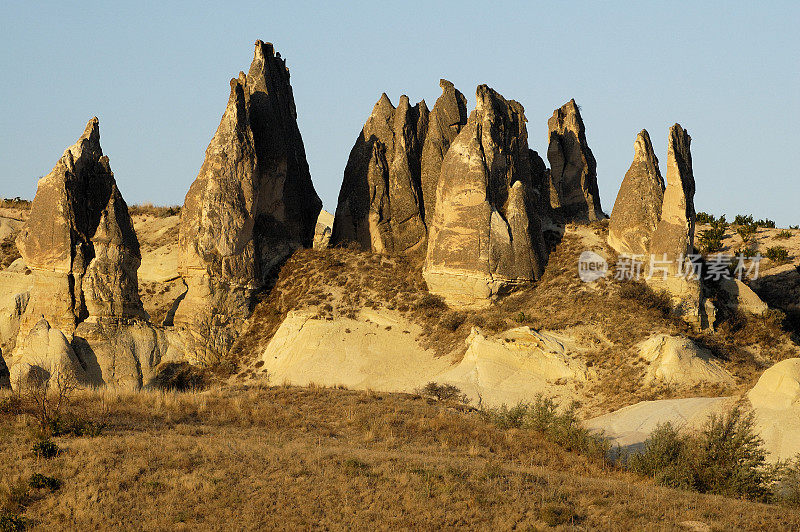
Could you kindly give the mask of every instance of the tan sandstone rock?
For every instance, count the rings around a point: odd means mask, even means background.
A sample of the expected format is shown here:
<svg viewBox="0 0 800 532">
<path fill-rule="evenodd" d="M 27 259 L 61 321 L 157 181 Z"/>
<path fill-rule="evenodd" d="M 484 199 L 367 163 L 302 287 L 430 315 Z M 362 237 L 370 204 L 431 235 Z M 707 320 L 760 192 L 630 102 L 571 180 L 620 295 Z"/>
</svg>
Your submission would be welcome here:
<svg viewBox="0 0 800 532">
<path fill-rule="evenodd" d="M 710 351 L 700 348 L 688 338 L 658 334 L 647 339 L 638 346 L 640 358 L 648 362 L 644 383 L 664 382 L 668 384 L 692 386 L 697 384 L 712 383 L 732 385 L 734 381 L 733 377 L 714 359 Z"/>
<path fill-rule="evenodd" d="M 11 361 L 10 372 L 10 379 L 12 387 L 16 388 L 30 383 L 38 385 L 50 380 L 51 384 L 62 382 L 71 382 L 77 384 L 87 384 L 87 376 L 68 340 L 60 330 L 51 327 L 46 320 L 40 320 L 31 330 L 20 339 L 19 344 Z"/>
<path fill-rule="evenodd" d="M 769 310 L 768 305 L 748 286 L 740 280 L 733 278 L 721 278 L 719 285 L 725 295 L 725 303 L 730 307 L 755 316 L 764 316 Z"/>
<path fill-rule="evenodd" d="M 487 305 L 490 299 L 517 286 L 532 282 L 541 276 L 547 258 L 540 218 L 534 207 L 531 177 L 531 168 L 523 106 L 516 101 L 507 100 L 484 84 L 477 88 L 476 108 L 471 114 L 466 125 L 452 143 L 443 162 L 437 192 L 435 215 L 430 228 L 428 248 L 423 272 L 430 291 L 442 296 L 453 305 Z"/>
<path fill-rule="evenodd" d="M 647 282 L 657 290 L 666 290 L 672 297 L 674 311 L 688 321 L 703 328 L 713 324 L 712 309 L 706 303 L 703 293 L 701 281 L 690 276 L 680 276 L 681 270 L 687 271 L 686 262 L 694 250 L 695 214 L 694 202 L 695 182 L 693 174 L 690 148 L 691 136 L 678 124 L 674 124 L 670 129 L 668 146 L 667 181 L 661 212 L 661 218 L 652 236 L 649 253 L 658 261 L 663 261 L 664 269 L 654 273 Z"/>
<path fill-rule="evenodd" d="M 384 92 L 374 107 L 350 153 L 337 203 L 332 238 L 333 245 L 355 241 L 363 249 L 383 253 L 413 253 L 424 249 L 426 234 L 421 184 L 420 158 L 427 128 L 429 112 L 424 101 L 411 107 L 407 96 L 402 95 L 396 109 Z"/>
<path fill-rule="evenodd" d="M 179 243 L 180 256 L 179 271 L 186 281 L 188 291 L 175 313 L 174 324 L 191 325 L 203 323 L 212 327 L 227 324 L 234 326 L 249 316 L 251 294 L 262 287 L 267 275 L 296 249 L 312 246 L 315 226 L 322 205 L 312 184 L 301 136 L 297 125 L 295 104 L 285 62 L 269 43 L 257 41 L 253 60 L 248 74 L 232 80 L 229 100 L 219 126 L 206 151 L 204 162 L 186 197 L 181 216 Z"/>
<path fill-rule="evenodd" d="M 435 377 L 436 382 L 456 385 L 474 405 L 496 407 L 505 404 L 509 406 L 534 399 L 537 394 L 570 398 L 570 393 L 561 386 L 556 386 L 557 382 L 584 383 L 595 376 L 580 359 L 574 356 L 580 349 L 571 339 L 554 333 L 533 330 L 528 327 L 519 327 L 490 337 L 474 328 L 467 340 L 468 348 L 461 362 L 450 370 Z"/>
<path fill-rule="evenodd" d="M 320 211 L 315 228 L 315 232 L 313 246 L 314 249 L 324 249 L 329 247 L 332 233 L 332 229 L 334 221 L 334 216 L 324 209 Z"/>
<path fill-rule="evenodd" d="M 77 323 L 86 319 L 123 319 L 145 317 L 138 294 L 137 271 L 140 261 L 139 246 L 125 202 L 118 190 L 106 156 L 101 151 L 98 118 L 92 118 L 76 144 L 67 149 L 49 174 L 40 179 L 29 217 L 16 242 L 28 268 L 32 269 L 34 282 L 29 303 L 21 329 L 23 334 L 43 317 L 55 327 L 71 334 Z"/>
<path fill-rule="evenodd" d="M 552 118 L 548 119 L 549 141 L 547 156 L 551 166 L 550 179 L 550 196 L 552 208 L 566 220 L 585 221 L 601 220 L 606 218 L 601 206 L 596 176 L 596 161 L 587 143 L 584 124 L 577 105 L 573 99 L 554 111 Z"/>
<path fill-rule="evenodd" d="M 450 145 L 467 122 L 467 114 L 466 99 L 462 93 L 455 88 L 453 84 L 442 78 L 439 83 L 443 93 L 437 100 L 430 114 L 427 132 L 421 154 L 421 184 L 424 206 L 424 219 L 428 224 L 434 219 L 436 196 L 436 192 L 441 172 L 442 163 Z"/>
<path fill-rule="evenodd" d="M 619 253 L 624 254 L 645 256 L 649 251 L 651 238 L 660 220 L 664 195 L 665 184 L 660 172 L 657 158 L 653 149 L 649 134 L 645 129 L 638 134 L 634 147 L 635 152 L 633 161 L 623 180 L 610 217 L 608 244 Z"/>
</svg>

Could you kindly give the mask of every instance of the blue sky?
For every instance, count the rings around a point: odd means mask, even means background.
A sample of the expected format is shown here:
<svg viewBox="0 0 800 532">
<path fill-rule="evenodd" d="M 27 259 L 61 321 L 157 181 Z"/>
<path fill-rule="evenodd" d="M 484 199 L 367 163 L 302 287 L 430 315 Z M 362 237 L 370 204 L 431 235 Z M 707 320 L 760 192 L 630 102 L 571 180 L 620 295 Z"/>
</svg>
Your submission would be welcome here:
<svg viewBox="0 0 800 532">
<path fill-rule="evenodd" d="M 6 0 L 0 8 L 0 117 L 0 196 L 33 197 L 37 178 L 49 172 L 64 149 L 75 141 L 92 115 L 100 118 L 102 144 L 128 203 L 179 204 L 193 181 L 226 104 L 230 78 L 249 67 L 256 38 L 272 42 L 288 63 L 312 177 L 326 208 L 333 211 L 349 151 L 375 101 L 385 90 L 395 105 L 401 93 L 432 106 L 439 94 L 438 79 L 450 78 L 474 106 L 474 88 L 482 82 L 525 105 L 531 148 L 546 152 L 547 120 L 554 109 L 573 97 L 581 105 L 589 143 L 598 162 L 598 179 L 604 209 L 610 213 L 620 182 L 631 161 L 635 136 L 643 127 L 650 132 L 664 171 L 668 127 L 677 120 L 691 133 L 698 210 L 732 214 L 744 212 L 776 220 L 779 225 L 800 224 L 800 31 L 800 3 L 712 2 L 468 2 L 350 3 L 339 6 L 331 2 L 169 3 L 19 2 Z"/>
</svg>

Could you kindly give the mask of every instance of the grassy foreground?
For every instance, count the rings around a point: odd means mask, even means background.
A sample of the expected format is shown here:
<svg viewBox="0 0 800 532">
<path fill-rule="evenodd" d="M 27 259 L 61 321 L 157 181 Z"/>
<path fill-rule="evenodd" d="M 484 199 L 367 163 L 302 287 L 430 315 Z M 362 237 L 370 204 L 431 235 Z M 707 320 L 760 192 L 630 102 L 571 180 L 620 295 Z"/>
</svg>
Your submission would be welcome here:
<svg viewBox="0 0 800 532">
<path fill-rule="evenodd" d="M 799 529 L 800 514 L 797 510 L 659 487 L 632 474 L 608 468 L 603 462 L 568 452 L 534 431 L 500 428 L 476 412 L 410 395 L 282 386 L 254 388 L 221 388 L 189 394 L 150 392 L 125 394 L 78 392 L 68 409 L 82 419 L 104 424 L 98 436 L 54 436 L 59 452 L 48 460 L 37 445 L 37 422 L 32 412 L 0 398 L 0 513 L 6 514 L 6 528 L 22 522 L 31 529 L 251 530 L 269 528 L 396 528 L 545 529 L 552 527 L 567 529 L 682 530 L 705 523 L 712 529 Z"/>
</svg>

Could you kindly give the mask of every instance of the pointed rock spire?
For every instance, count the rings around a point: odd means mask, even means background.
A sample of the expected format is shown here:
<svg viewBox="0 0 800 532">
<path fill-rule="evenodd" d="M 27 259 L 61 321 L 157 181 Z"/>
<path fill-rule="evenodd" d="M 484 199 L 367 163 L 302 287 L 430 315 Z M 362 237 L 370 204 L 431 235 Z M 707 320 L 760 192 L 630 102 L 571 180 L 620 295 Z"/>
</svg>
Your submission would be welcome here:
<svg viewBox="0 0 800 532">
<path fill-rule="evenodd" d="M 206 151 L 205 159 L 197 177 L 186 196 L 180 224 L 180 272 L 188 286 L 188 292 L 175 313 L 175 325 L 209 321 L 220 324 L 248 317 L 251 294 L 262 286 L 269 273 L 296 249 L 312 246 L 315 226 L 322 205 L 312 184 L 302 139 L 296 120 L 297 115 L 285 60 L 275 53 L 272 44 L 256 40 L 254 57 L 248 73 L 232 80 L 229 100 L 219 126 Z"/>
<path fill-rule="evenodd" d="M 635 152 L 633 161 L 623 180 L 613 208 L 610 220 L 608 242 L 618 253 L 646 255 L 649 251 L 651 238 L 661 218 L 665 185 L 658 166 L 658 160 L 653 149 L 649 134 L 645 129 L 638 134 L 634 147 Z"/>
<path fill-rule="evenodd" d="M 672 259 L 682 256 L 686 257 L 693 252 L 695 220 L 694 198 L 695 186 L 690 148 L 691 138 L 686 130 L 676 123 L 670 129 L 668 147 L 667 174 L 667 184 L 664 194 L 660 220 L 653 234 L 650 251 L 658 256 L 665 254 Z"/>
<path fill-rule="evenodd" d="M 33 271 L 34 283 L 29 303 L 20 328 L 20 336 L 24 335 L 43 317 L 53 326 L 71 335 L 78 323 L 88 318 L 103 319 L 141 318 L 145 316 L 138 293 L 137 271 L 141 261 L 138 241 L 124 200 L 118 190 L 109 162 L 100 145 L 99 121 L 96 117 L 90 120 L 78 141 L 66 150 L 51 172 L 40 180 L 28 220 L 17 238 L 17 246 L 28 267 Z"/>
<path fill-rule="evenodd" d="M 551 207 L 566 220 L 587 221 L 601 220 L 606 218 L 601 207 L 596 175 L 596 161 L 586 141 L 585 128 L 576 101 L 572 99 L 554 112 L 552 117 L 548 120 L 549 142 L 547 157 L 551 166 Z"/>
<path fill-rule="evenodd" d="M 665 290 L 671 295 L 674 311 L 687 321 L 701 328 L 712 326 L 715 312 L 713 304 L 705 298 L 702 282 L 690 276 L 678 275 L 689 266 L 687 262 L 694 251 L 695 211 L 694 206 L 695 181 L 693 174 L 690 148 L 691 138 L 686 130 L 676 123 L 670 128 L 668 145 L 667 180 L 660 220 L 653 234 L 649 250 L 655 260 L 666 262 L 668 271 L 661 273 L 652 272 L 648 282 L 658 290 Z"/>
<path fill-rule="evenodd" d="M 507 100 L 484 84 L 477 88 L 475 109 L 445 155 L 438 184 L 435 214 L 430 230 L 428 247 L 423 273 L 430 291 L 442 296 L 453 305 L 483 305 L 499 294 L 539 278 L 543 272 L 547 256 L 539 217 L 532 204 L 531 166 L 523 106 L 512 100 Z"/>
<path fill-rule="evenodd" d="M 442 162 L 452 142 L 467 122 L 467 116 L 466 99 L 462 93 L 455 88 L 453 84 L 442 78 L 439 83 L 443 93 L 437 100 L 431 112 L 427 133 L 422 151 L 421 162 L 421 185 L 424 202 L 426 224 L 430 224 L 434 218 L 436 195 L 436 190 L 440 175 Z"/>
<path fill-rule="evenodd" d="M 357 242 L 362 248 L 383 253 L 413 253 L 423 249 L 426 241 L 426 230 L 420 178 L 420 160 L 425 133 L 428 128 L 429 113 L 424 100 L 412 107 L 406 95 L 402 96 L 396 109 L 384 93 L 374 107 L 351 151 L 345 171 L 336 210 L 331 243 Z"/>
</svg>

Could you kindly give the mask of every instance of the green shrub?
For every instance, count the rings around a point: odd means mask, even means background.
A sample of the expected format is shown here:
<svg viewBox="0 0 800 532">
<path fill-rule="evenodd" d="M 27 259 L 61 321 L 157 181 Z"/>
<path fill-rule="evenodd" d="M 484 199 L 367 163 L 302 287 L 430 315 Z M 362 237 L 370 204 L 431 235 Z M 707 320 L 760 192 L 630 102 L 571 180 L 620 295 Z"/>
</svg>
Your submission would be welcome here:
<svg viewBox="0 0 800 532">
<path fill-rule="evenodd" d="M 785 247 L 781 246 L 774 246 L 768 248 L 765 253 L 765 256 L 769 259 L 774 262 L 785 262 L 788 258 L 788 251 Z"/>
<path fill-rule="evenodd" d="M 749 243 L 757 231 L 757 226 L 753 225 L 742 225 L 737 228 L 737 232 L 743 241 L 745 243 Z"/>
<path fill-rule="evenodd" d="M 422 395 L 430 396 L 440 401 L 454 400 L 459 402 L 466 403 L 468 402 L 466 395 L 462 394 L 461 390 L 456 386 L 448 384 L 439 384 L 435 382 L 429 382 L 418 392 Z"/>
<path fill-rule="evenodd" d="M 774 237 L 777 239 L 788 239 L 792 237 L 793 235 L 792 231 L 786 230 L 782 230 Z"/>
<path fill-rule="evenodd" d="M 701 224 L 712 224 L 716 220 L 714 216 L 708 213 L 702 211 L 697 213 L 696 214 L 696 223 Z"/>
<path fill-rule="evenodd" d="M 36 472 L 29 480 L 29 486 L 33 489 L 47 489 L 52 492 L 56 491 L 60 488 L 62 484 L 60 480 Z"/>
<path fill-rule="evenodd" d="M 762 441 L 754 430 L 754 417 L 752 413 L 745 414 L 740 408 L 736 407 L 724 416 L 712 415 L 700 433 L 682 435 L 669 425 L 658 427 L 646 441 L 643 452 L 628 456 L 627 467 L 637 473 L 648 476 L 665 485 L 732 497 L 743 497 L 755 500 L 766 501 L 771 499 L 776 471 L 767 464 Z"/>
<path fill-rule="evenodd" d="M 692 456 L 688 438 L 683 437 L 670 423 L 657 426 L 646 441 L 643 450 L 628 457 L 627 466 L 631 471 L 641 475 L 653 478 L 660 484 L 674 488 L 685 489 L 693 489 L 692 466 Z"/>
<path fill-rule="evenodd" d="M 769 219 L 762 219 L 755 222 L 755 225 L 759 227 L 768 228 L 775 228 L 776 225 L 774 221 Z"/>
<path fill-rule="evenodd" d="M 504 429 L 510 429 L 515 428 L 533 430 L 542 434 L 549 439 L 570 451 L 605 460 L 610 447 L 608 441 L 601 435 L 593 434 L 581 424 L 577 417 L 577 404 L 574 403 L 563 409 L 552 399 L 538 395 L 533 403 L 520 403 L 510 408 L 504 405 L 496 409 L 489 409 L 482 411 L 485 418 Z"/>
<path fill-rule="evenodd" d="M 723 247 L 722 240 L 725 234 L 725 229 L 712 227 L 711 229 L 701 231 L 698 237 L 698 242 L 702 250 L 707 253 L 714 253 L 722 250 Z"/>
<path fill-rule="evenodd" d="M 755 224 L 754 219 L 752 215 L 745 215 L 737 214 L 733 222 L 733 225 L 742 226 L 749 226 Z"/>
<path fill-rule="evenodd" d="M 778 464 L 775 484 L 773 490 L 775 494 L 775 501 L 779 502 L 792 506 L 800 506 L 800 454 L 795 459 L 782 463 Z"/>
<path fill-rule="evenodd" d="M 52 458 L 58 455 L 60 451 L 58 446 L 48 438 L 41 438 L 33 445 L 32 450 L 38 457 L 48 459 Z"/>
</svg>

